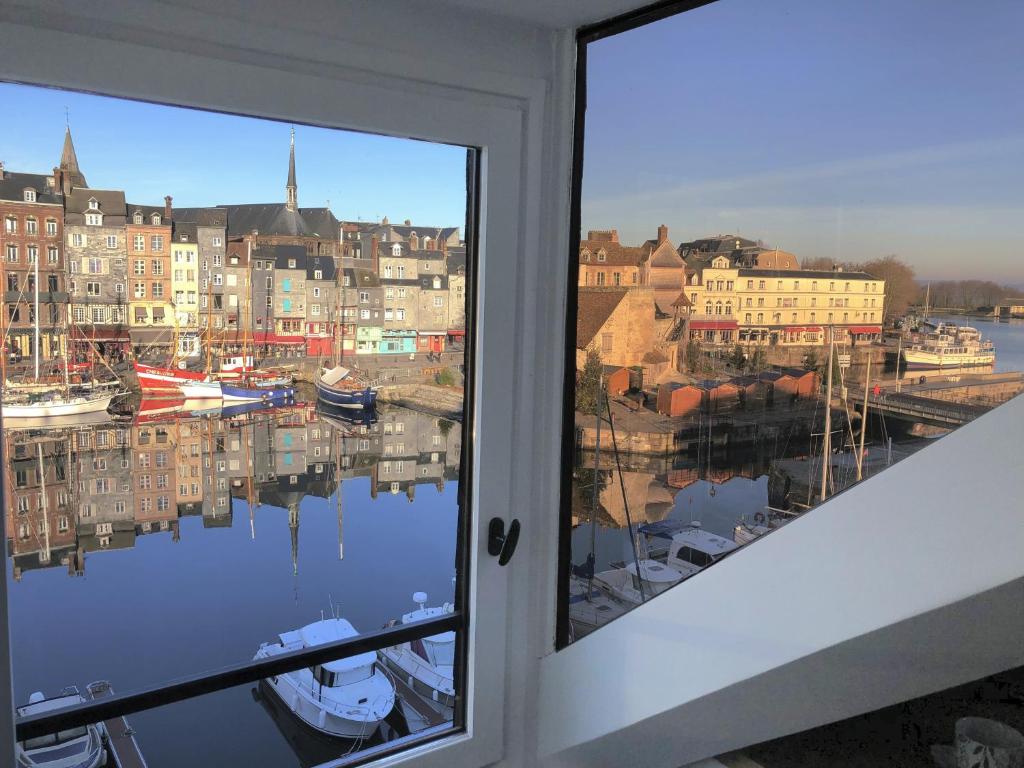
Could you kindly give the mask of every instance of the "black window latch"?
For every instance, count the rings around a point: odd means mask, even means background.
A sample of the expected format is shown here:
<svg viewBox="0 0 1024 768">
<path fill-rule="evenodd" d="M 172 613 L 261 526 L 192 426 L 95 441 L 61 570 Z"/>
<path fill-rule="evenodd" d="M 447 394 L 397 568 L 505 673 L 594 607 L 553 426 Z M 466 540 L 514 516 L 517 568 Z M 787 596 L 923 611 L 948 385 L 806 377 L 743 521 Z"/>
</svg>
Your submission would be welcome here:
<svg viewBox="0 0 1024 768">
<path fill-rule="evenodd" d="M 520 523 L 518 519 L 513 519 L 506 534 L 504 521 L 500 518 L 496 517 L 490 520 L 488 532 L 488 554 L 498 557 L 499 566 L 506 566 L 514 554 L 518 541 L 520 532 Z"/>
</svg>

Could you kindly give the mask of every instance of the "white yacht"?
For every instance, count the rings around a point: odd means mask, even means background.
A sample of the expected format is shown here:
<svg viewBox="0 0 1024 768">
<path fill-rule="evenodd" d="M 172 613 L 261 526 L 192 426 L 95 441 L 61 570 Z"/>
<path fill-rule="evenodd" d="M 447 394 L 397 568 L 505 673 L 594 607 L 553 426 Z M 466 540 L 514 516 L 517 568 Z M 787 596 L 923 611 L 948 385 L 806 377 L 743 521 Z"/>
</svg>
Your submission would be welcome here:
<svg viewBox="0 0 1024 768">
<path fill-rule="evenodd" d="M 378 668 L 376 653 L 368 652 L 356 656 L 268 678 L 265 682 L 290 711 L 315 730 L 336 737 L 358 739 L 370 737 L 395 705 L 395 689 L 385 673 Z M 312 623 L 300 629 L 282 633 L 276 643 L 262 643 L 255 656 L 256 661 L 276 655 L 335 642 L 359 635 L 353 626 L 344 618 L 329 618 Z"/>
<path fill-rule="evenodd" d="M 941 323 L 935 332 L 927 334 L 921 343 L 903 349 L 903 357 L 907 370 L 918 370 L 989 366 L 994 364 L 996 355 L 992 340 L 983 341 L 979 330 L 968 326 L 959 327 L 950 323 Z"/>
<path fill-rule="evenodd" d="M 682 573 L 669 565 L 650 559 L 643 559 L 638 562 L 629 562 L 595 574 L 593 581 L 594 585 L 619 601 L 631 606 L 638 605 L 671 587 L 685 578 Z"/>
<path fill-rule="evenodd" d="M 591 580 L 572 573 L 569 584 L 569 616 L 574 639 L 579 639 L 595 629 L 624 614 L 628 609 L 621 603 L 613 599 L 603 591 L 595 586 Z"/>
<path fill-rule="evenodd" d="M 728 553 L 738 548 L 737 542 L 704 530 L 698 520 L 689 523 L 673 520 L 666 520 L 640 526 L 638 530 L 646 536 L 649 557 L 665 563 L 682 574 L 682 578 L 688 578 L 709 566 Z"/>
<path fill-rule="evenodd" d="M 15 751 L 15 765 L 20 768 L 99 768 L 108 764 L 105 746 L 106 734 L 103 726 L 91 724 L 25 740 L 17 743 Z M 61 691 L 56 697 L 48 698 L 41 692 L 31 693 L 28 704 L 17 707 L 17 716 L 22 717 L 44 713 L 80 704 L 86 701 L 75 686 L 71 686 Z"/>
<path fill-rule="evenodd" d="M 421 699 L 444 720 L 452 720 L 455 701 L 455 692 L 453 675 L 455 656 L 455 632 L 449 631 L 379 650 L 380 659 L 389 671 L 406 684 Z M 454 606 L 448 602 L 440 606 L 426 607 L 428 597 L 425 592 L 415 592 L 412 600 L 420 606 L 415 610 L 405 614 L 391 624 L 405 624 L 426 619 L 441 617 L 454 611 Z M 407 720 L 413 720 L 406 711 Z"/>
</svg>

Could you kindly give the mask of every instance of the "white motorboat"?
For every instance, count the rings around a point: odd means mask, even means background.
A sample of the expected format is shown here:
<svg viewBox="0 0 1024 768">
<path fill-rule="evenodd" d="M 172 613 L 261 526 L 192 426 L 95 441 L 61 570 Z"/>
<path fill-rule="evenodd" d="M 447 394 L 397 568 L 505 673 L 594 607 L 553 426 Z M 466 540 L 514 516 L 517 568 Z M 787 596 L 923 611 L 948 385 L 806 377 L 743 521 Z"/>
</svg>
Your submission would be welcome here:
<svg viewBox="0 0 1024 768">
<path fill-rule="evenodd" d="M 639 605 L 683 580 L 684 575 L 671 566 L 648 559 L 643 559 L 638 562 L 629 562 L 595 574 L 593 581 L 594 586 L 604 591 L 614 599 L 631 606 Z"/>
<path fill-rule="evenodd" d="M 103 724 L 91 724 L 25 740 L 17 743 L 15 750 L 15 765 L 19 768 L 99 768 L 107 765 L 107 752 L 104 746 L 106 735 Z M 56 697 L 46 698 L 42 692 L 35 692 L 30 695 L 28 704 L 17 708 L 17 716 L 22 717 L 40 714 L 84 703 L 85 699 L 75 686 L 63 689 Z"/>
<path fill-rule="evenodd" d="M 651 523 L 640 526 L 638 530 L 646 536 L 649 556 L 665 563 L 682 574 L 683 578 L 688 578 L 709 566 L 739 546 L 736 541 L 705 531 L 699 521 L 688 522 L 673 520 L 665 520 L 655 523 Z"/>
<path fill-rule="evenodd" d="M 66 395 L 56 391 L 31 395 L 2 403 L 2 415 L 5 420 L 16 419 L 43 419 L 105 412 L 114 398 L 121 393 L 115 392 L 105 392 L 98 394 Z"/>
<path fill-rule="evenodd" d="M 378 668 L 376 653 L 368 652 L 348 658 L 268 678 L 265 682 L 289 710 L 309 726 L 322 733 L 342 738 L 359 739 L 370 737 L 395 705 L 395 689 L 385 673 Z M 312 623 L 300 629 L 282 633 L 277 642 L 260 644 L 255 660 L 270 658 L 276 655 L 335 642 L 359 635 L 353 626 L 344 618 L 329 618 Z"/>
<path fill-rule="evenodd" d="M 455 655 L 455 632 L 449 631 L 385 648 L 378 652 L 381 660 L 389 671 L 402 681 L 445 720 L 452 720 L 455 702 L 455 692 L 453 675 Z M 419 608 L 403 615 L 398 623 L 405 624 L 426 619 L 437 618 L 454 611 L 454 606 L 448 602 L 440 606 L 426 607 L 428 596 L 423 592 L 416 592 L 412 598 Z M 406 719 L 411 722 L 415 719 L 406 712 Z"/>
<path fill-rule="evenodd" d="M 903 357 L 907 370 L 919 370 L 953 368 L 969 368 L 994 365 L 996 355 L 992 340 L 983 341 L 979 330 L 967 326 L 959 327 L 950 323 L 941 323 L 936 332 L 927 334 L 922 343 L 912 345 L 903 349 Z"/>
</svg>

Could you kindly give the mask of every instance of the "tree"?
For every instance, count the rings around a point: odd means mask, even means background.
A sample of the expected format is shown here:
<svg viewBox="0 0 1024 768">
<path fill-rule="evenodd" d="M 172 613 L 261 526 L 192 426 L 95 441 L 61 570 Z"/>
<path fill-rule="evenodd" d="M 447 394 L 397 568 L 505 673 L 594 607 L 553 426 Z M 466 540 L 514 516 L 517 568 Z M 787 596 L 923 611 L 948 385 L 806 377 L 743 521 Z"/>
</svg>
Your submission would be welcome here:
<svg viewBox="0 0 1024 768">
<path fill-rule="evenodd" d="M 835 261 L 827 257 L 813 257 L 811 258 L 803 259 L 800 264 L 801 268 L 806 270 L 831 271 L 835 265 Z"/>
<path fill-rule="evenodd" d="M 858 269 L 880 280 L 884 280 L 884 314 L 885 318 L 902 316 L 910 305 L 917 302 L 920 290 L 915 278 L 914 269 L 895 255 L 891 254 L 880 259 L 873 260 L 857 265 Z"/>
<path fill-rule="evenodd" d="M 733 367 L 739 370 L 742 370 L 746 361 L 746 355 L 741 344 L 736 344 L 733 349 L 730 360 Z"/>
<path fill-rule="evenodd" d="M 438 420 L 437 424 L 439 431 L 442 436 L 446 437 L 448 436 L 453 425 L 453 422 L 447 419 L 442 418 Z"/>
<path fill-rule="evenodd" d="M 455 377 L 452 371 L 448 368 L 444 368 L 435 375 L 435 382 L 441 386 L 454 386 L 455 382 Z"/>
<path fill-rule="evenodd" d="M 692 373 L 697 372 L 700 367 L 702 355 L 702 350 L 699 341 L 692 339 L 688 342 L 686 349 L 686 362 L 688 370 Z"/>
<path fill-rule="evenodd" d="M 595 415 L 602 403 L 600 394 L 603 389 L 602 377 L 603 373 L 603 366 L 600 354 L 596 348 L 591 347 L 587 352 L 587 358 L 583 369 L 579 376 L 576 386 L 576 410 L 587 415 Z"/>
<path fill-rule="evenodd" d="M 747 368 L 749 372 L 754 373 L 763 370 L 767 365 L 767 351 L 758 345 L 747 359 Z"/>
<path fill-rule="evenodd" d="M 816 348 L 812 347 L 807 351 L 802 360 L 803 367 L 808 370 L 816 370 L 819 365 L 819 361 Z"/>
</svg>

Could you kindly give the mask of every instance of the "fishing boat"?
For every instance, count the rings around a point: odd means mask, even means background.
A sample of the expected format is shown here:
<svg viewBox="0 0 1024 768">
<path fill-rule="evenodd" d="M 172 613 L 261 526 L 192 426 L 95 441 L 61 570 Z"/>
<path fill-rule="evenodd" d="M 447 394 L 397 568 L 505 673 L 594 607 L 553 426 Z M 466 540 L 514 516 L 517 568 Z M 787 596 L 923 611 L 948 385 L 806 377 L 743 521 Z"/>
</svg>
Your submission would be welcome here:
<svg viewBox="0 0 1024 768">
<path fill-rule="evenodd" d="M 381 661 L 389 671 L 406 684 L 421 699 L 444 719 L 449 720 L 453 717 L 455 698 L 453 671 L 455 655 L 455 633 L 450 631 L 382 649 L 378 652 Z M 392 621 L 389 626 L 440 617 L 453 612 L 455 607 L 448 602 L 440 606 L 426 607 L 428 596 L 423 592 L 415 592 L 412 600 L 420 606 L 415 610 L 402 615 L 400 620 Z M 406 711 L 406 720 L 413 720 Z"/>
<path fill-rule="evenodd" d="M 135 360 L 134 368 L 144 395 L 159 395 L 175 397 L 179 396 L 191 399 L 221 399 L 221 382 L 212 379 L 206 372 L 193 371 L 182 368 L 173 368 L 149 365 Z"/>
<path fill-rule="evenodd" d="M 361 739 L 372 735 L 395 706 L 395 689 L 385 673 L 378 667 L 376 653 L 369 652 L 268 678 L 265 682 L 293 714 L 316 731 L 332 736 L 351 739 Z M 314 622 L 299 629 L 282 633 L 276 642 L 261 644 L 255 656 L 256 661 L 357 636 L 358 632 L 346 619 L 334 617 Z"/>
<path fill-rule="evenodd" d="M 940 323 L 935 332 L 926 334 L 922 342 L 903 348 L 903 357 L 907 370 L 920 370 L 992 366 L 995 362 L 996 354 L 992 340 L 982 340 L 981 334 L 977 329 L 967 326 L 959 327 L 950 323 Z"/>
<path fill-rule="evenodd" d="M 220 390 L 224 402 L 283 402 L 294 398 L 295 390 L 291 387 L 266 388 L 258 386 L 244 386 L 220 382 Z"/>
<path fill-rule="evenodd" d="M 320 369 L 315 376 L 314 382 L 319 400 L 329 405 L 348 410 L 366 410 L 371 409 L 375 406 L 376 398 L 376 392 L 372 387 L 362 384 L 352 377 L 350 369 L 340 366 L 329 369 Z"/>
<path fill-rule="evenodd" d="M 683 578 L 688 578 L 714 563 L 740 546 L 734 541 L 705 531 L 699 521 L 686 522 L 677 520 L 664 520 L 639 526 L 638 531 L 646 536 L 648 556 L 664 563 L 682 574 Z"/>
<path fill-rule="evenodd" d="M 19 768 L 98 768 L 107 765 L 107 751 L 104 746 L 107 736 L 103 724 L 91 724 L 28 739 L 17 743 L 15 749 L 15 765 Z M 74 685 L 63 689 L 56 697 L 48 698 L 41 692 L 32 693 L 27 704 L 17 708 L 17 716 L 24 717 L 41 714 L 85 703 L 86 700 Z"/>
</svg>

